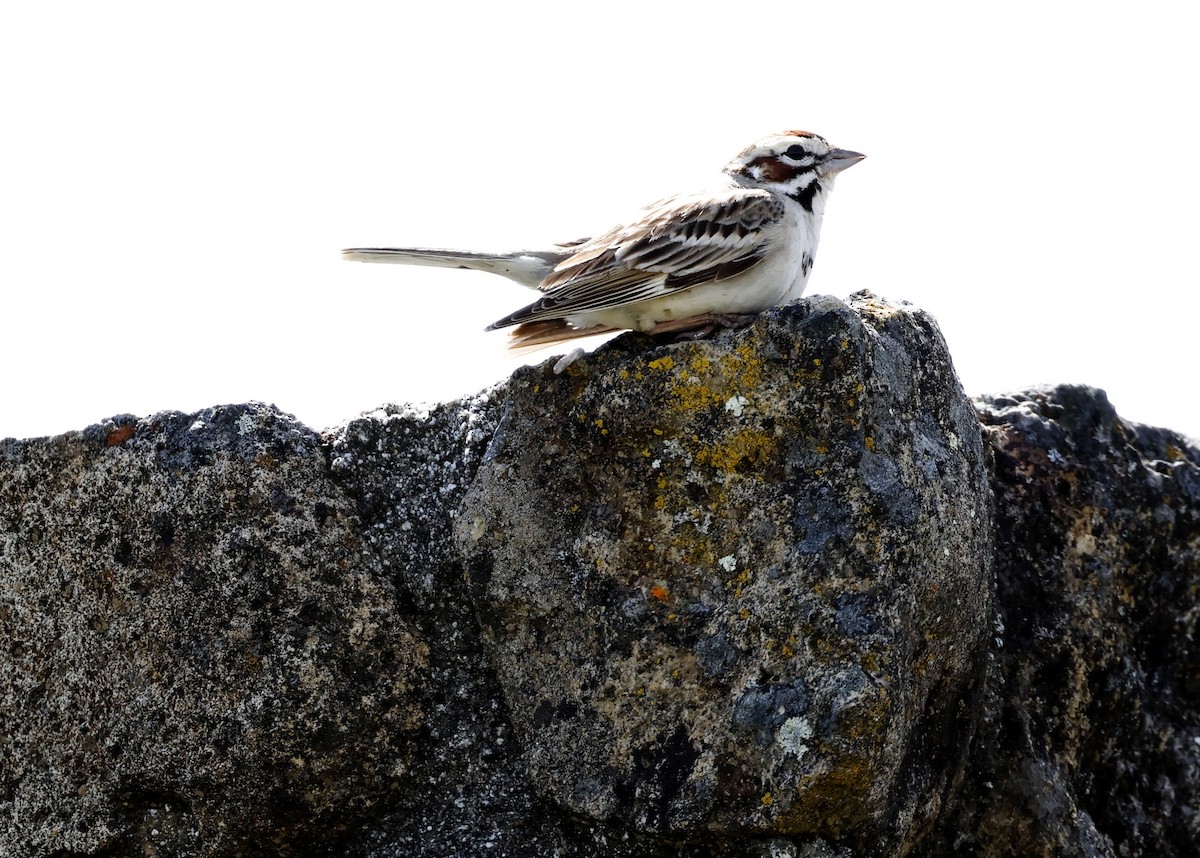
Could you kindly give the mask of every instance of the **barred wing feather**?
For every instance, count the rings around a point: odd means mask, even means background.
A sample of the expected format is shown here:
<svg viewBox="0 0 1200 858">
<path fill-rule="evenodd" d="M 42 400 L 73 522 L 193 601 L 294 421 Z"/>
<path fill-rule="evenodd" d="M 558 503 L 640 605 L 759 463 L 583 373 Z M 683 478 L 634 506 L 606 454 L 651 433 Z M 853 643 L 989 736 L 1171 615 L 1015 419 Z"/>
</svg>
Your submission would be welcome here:
<svg viewBox="0 0 1200 858">
<path fill-rule="evenodd" d="M 556 266 L 539 286 L 544 297 L 489 326 L 489 330 L 523 323 L 562 318 L 569 315 L 648 300 L 705 283 L 726 279 L 749 269 L 763 259 L 770 228 L 781 221 L 786 211 L 782 202 L 764 190 L 733 188 L 717 197 L 709 194 L 674 197 L 650 206 L 642 219 L 586 242 Z"/>
</svg>

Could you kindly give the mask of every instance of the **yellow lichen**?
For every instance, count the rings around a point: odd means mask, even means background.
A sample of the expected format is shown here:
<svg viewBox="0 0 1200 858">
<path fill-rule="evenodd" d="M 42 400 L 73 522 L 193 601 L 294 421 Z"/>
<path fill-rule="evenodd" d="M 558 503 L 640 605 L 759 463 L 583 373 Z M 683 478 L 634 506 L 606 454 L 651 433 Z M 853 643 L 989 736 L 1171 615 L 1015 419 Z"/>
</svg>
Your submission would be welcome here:
<svg viewBox="0 0 1200 858">
<path fill-rule="evenodd" d="M 711 446 L 702 448 L 695 453 L 696 462 L 725 471 L 732 471 L 745 460 L 753 464 L 761 464 L 766 461 L 775 448 L 774 439 L 763 430 L 755 427 L 746 427 L 735 432 L 726 440 Z"/>
<path fill-rule="evenodd" d="M 717 393 L 699 378 L 692 378 L 675 382 L 671 390 L 673 405 L 677 409 L 689 412 L 699 411 L 712 406 L 720 399 Z"/>
<path fill-rule="evenodd" d="M 727 361 L 727 373 L 736 376 L 744 387 L 748 388 L 757 386 L 761 383 L 764 371 L 764 364 L 757 351 L 748 343 L 742 343 L 735 351 L 736 358 L 732 356 Z"/>
<path fill-rule="evenodd" d="M 761 384 L 764 371 L 763 362 L 753 347 L 744 343 L 732 352 L 715 359 L 705 354 L 695 354 L 686 361 L 690 373 L 677 373 L 668 382 L 667 390 L 672 408 L 686 412 L 695 412 L 723 404 L 733 395 L 739 395 Z M 650 368 L 667 371 L 675 369 L 677 365 L 669 355 L 647 363 Z"/>
</svg>

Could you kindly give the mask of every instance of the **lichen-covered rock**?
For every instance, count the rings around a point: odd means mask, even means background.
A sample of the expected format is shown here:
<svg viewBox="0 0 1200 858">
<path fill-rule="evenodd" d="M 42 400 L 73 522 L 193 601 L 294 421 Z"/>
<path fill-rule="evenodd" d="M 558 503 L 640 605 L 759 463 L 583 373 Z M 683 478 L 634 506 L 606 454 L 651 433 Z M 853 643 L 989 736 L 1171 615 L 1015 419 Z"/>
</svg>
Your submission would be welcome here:
<svg viewBox="0 0 1200 858">
<path fill-rule="evenodd" d="M 979 429 L 936 328 L 925 314 L 860 294 L 850 302 L 812 301 L 770 311 L 747 330 L 707 341 L 653 347 L 641 337 L 627 337 L 555 375 L 545 366 L 515 374 L 495 439 L 459 514 L 456 530 L 486 641 L 532 778 L 542 795 L 573 813 L 674 839 L 737 842 L 751 835 L 826 835 L 867 852 L 904 851 L 931 825 L 962 759 L 972 719 L 964 700 L 978 669 L 990 612 L 990 506 Z"/>
<path fill-rule="evenodd" d="M 1195 856 L 1200 843 L 1200 450 L 1177 434 L 1121 421 L 1101 391 L 1067 386 L 977 400 L 991 455 L 997 510 L 996 549 L 998 624 L 983 711 L 986 716 L 957 807 L 923 854 L 930 856 Z"/>
<path fill-rule="evenodd" d="M 556 376 L 546 364 L 476 397 L 428 408 L 386 406 L 321 437 L 271 408 L 253 405 L 112 421 L 58 438 L 0 442 L 0 848 L 3 856 L 228 856 L 253 854 L 401 858 L 514 855 L 524 858 L 812 858 L 1193 855 L 1200 836 L 1200 450 L 1175 434 L 1122 422 L 1097 390 L 1066 387 L 977 401 L 979 423 L 962 396 L 937 330 L 925 314 L 860 294 L 847 304 L 820 297 L 766 313 L 746 330 L 670 346 L 627 334 Z"/>
<path fill-rule="evenodd" d="M 374 813 L 393 796 L 408 767 L 422 714 L 414 696 L 424 681 L 427 648 L 405 619 L 395 586 L 364 546 L 357 512 L 330 479 L 322 440 L 292 419 L 262 406 L 231 406 L 194 415 L 164 414 L 141 422 L 127 417 L 54 439 L 0 442 L 0 724 L 0 855 L 298 854 Z"/>
</svg>

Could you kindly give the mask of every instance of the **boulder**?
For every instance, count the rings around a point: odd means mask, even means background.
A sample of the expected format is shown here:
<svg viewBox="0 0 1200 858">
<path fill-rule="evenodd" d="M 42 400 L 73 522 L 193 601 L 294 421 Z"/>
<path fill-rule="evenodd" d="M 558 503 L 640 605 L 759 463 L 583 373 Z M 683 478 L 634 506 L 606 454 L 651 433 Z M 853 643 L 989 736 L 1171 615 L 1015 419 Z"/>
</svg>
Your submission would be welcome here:
<svg viewBox="0 0 1200 858">
<path fill-rule="evenodd" d="M 777 835 L 824 835 L 864 851 L 901 849 L 931 824 L 963 759 L 971 722 L 964 700 L 979 669 L 991 608 L 990 496 L 977 424 L 934 323 L 925 314 L 861 295 L 848 306 L 831 300 L 783 307 L 736 336 L 654 347 L 633 336 L 576 363 L 558 377 L 543 365 L 514 375 L 496 436 L 457 517 L 456 534 L 484 638 L 532 778 L 541 797 L 574 814 L 685 842 Z"/>
<path fill-rule="evenodd" d="M 997 610 L 981 729 L 967 778 L 940 836 L 928 842 L 929 856 L 1194 856 L 1200 835 L 1200 449 L 1178 434 L 1122 421 L 1101 390 L 1078 386 L 1060 386 L 976 400 L 991 458 L 996 507 Z"/>
<path fill-rule="evenodd" d="M 324 443 L 315 433 L 275 410 L 253 405 L 212 408 L 197 414 L 164 413 L 140 422 L 127 416 L 53 439 L 0 442 L 0 627 L 4 644 L 0 674 L 0 855 L 240 854 L 248 850 L 288 852 L 311 840 L 327 839 L 384 808 L 416 751 L 414 739 L 426 716 L 413 695 L 426 678 L 427 646 L 414 632 L 394 583 L 368 549 L 354 506 L 331 480 Z"/>
</svg>

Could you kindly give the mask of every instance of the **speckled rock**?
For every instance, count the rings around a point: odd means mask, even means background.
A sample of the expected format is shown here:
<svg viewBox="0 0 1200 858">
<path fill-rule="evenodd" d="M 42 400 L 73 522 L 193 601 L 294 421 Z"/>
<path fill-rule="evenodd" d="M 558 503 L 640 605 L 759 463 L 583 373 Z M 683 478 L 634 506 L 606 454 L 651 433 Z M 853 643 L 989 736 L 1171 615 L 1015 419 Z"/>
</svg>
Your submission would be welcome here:
<svg viewBox="0 0 1200 858">
<path fill-rule="evenodd" d="M 405 776 L 423 714 L 415 694 L 426 680 L 427 648 L 403 615 L 396 587 L 364 544 L 355 508 L 330 480 L 323 441 L 291 418 L 262 406 L 230 406 L 190 415 L 164 414 L 141 422 L 127 417 L 53 439 L 0 442 L 0 723 L 0 854 L 7 856 L 297 854 L 378 812 Z"/>
<path fill-rule="evenodd" d="M 0 856 L 345 856 L 349 858 L 866 858 L 870 856 L 1187 856 L 1200 839 L 1200 450 L 1175 434 L 1121 422 L 1098 390 L 1065 387 L 979 400 L 971 413 L 931 319 L 860 293 L 850 303 L 814 297 L 708 341 L 664 345 L 627 334 L 556 376 L 547 363 L 475 397 L 428 408 L 386 406 L 321 437 L 270 407 L 250 405 L 112 421 L 58 438 L 0 443 Z"/>
<path fill-rule="evenodd" d="M 930 856 L 1195 856 L 1200 844 L 1200 449 L 1175 433 L 1121 421 L 1101 390 L 1065 386 L 977 400 L 992 459 L 997 510 L 996 555 L 998 616 L 983 711 L 986 715 L 956 807 L 922 854 Z"/>
<path fill-rule="evenodd" d="M 649 348 L 642 338 L 628 337 L 554 375 L 546 366 L 518 372 L 510 382 L 500 427 L 458 517 L 456 532 L 485 638 L 532 779 L 541 795 L 574 814 L 681 841 L 732 842 L 768 835 L 822 835 L 852 846 L 861 854 L 903 852 L 930 826 L 962 762 L 971 723 L 967 702 L 991 616 L 990 500 L 978 427 L 936 328 L 926 314 L 860 294 L 848 306 L 828 298 L 764 313 L 748 330 L 711 340 Z"/>
</svg>

